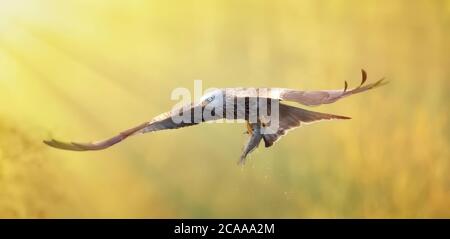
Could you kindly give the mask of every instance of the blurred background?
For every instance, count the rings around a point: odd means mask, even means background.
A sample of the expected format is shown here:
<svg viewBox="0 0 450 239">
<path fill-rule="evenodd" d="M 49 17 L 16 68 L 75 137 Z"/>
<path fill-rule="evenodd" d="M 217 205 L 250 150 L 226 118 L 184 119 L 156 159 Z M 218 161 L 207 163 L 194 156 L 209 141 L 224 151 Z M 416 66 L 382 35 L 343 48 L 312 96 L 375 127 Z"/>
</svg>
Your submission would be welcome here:
<svg viewBox="0 0 450 239">
<path fill-rule="evenodd" d="M 114 1 L 0 0 L 0 218 L 106 218 L 180 218 L 260 218 L 405 218 L 450 217 L 449 87 L 450 83 L 450 1 L 441 0 L 293 1 L 231 0 L 211 1 Z M 193 90 L 193 80 L 202 79 L 204 87 L 283 87 L 301 89 L 341 89 L 345 79 L 352 86 L 360 84 L 360 68 L 367 69 L 370 82 L 386 76 L 391 82 L 387 86 L 328 105 L 313 108 L 317 111 L 351 116 L 353 120 L 316 123 L 291 132 L 273 147 L 267 150 L 261 147 L 252 154 L 244 169 L 236 165 L 246 138 L 243 124 L 213 124 L 137 136 L 105 151 L 81 153 L 55 150 L 44 145 L 41 140 L 55 137 L 62 140 L 85 141 L 101 139 L 148 120 L 160 113 L 169 110 L 177 102 L 169 99 L 173 88 L 183 87 Z"/>
</svg>

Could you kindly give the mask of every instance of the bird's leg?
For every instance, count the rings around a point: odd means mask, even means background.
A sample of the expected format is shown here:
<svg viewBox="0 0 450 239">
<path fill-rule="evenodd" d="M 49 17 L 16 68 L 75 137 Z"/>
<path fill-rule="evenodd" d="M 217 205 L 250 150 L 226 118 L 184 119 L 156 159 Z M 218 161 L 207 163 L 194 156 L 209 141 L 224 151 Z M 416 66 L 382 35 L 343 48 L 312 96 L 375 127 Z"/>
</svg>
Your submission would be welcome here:
<svg viewBox="0 0 450 239">
<path fill-rule="evenodd" d="M 246 123 L 247 131 L 243 133 L 246 134 L 252 135 L 253 134 L 253 130 L 252 125 L 248 122 L 250 121 L 246 121 Z"/>
</svg>

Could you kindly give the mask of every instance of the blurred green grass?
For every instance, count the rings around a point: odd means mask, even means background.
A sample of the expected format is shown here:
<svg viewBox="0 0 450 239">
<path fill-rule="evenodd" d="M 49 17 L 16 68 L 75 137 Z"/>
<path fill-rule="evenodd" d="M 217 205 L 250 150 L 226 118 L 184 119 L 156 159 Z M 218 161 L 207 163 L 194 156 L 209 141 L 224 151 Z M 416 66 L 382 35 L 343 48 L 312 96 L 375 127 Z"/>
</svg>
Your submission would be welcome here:
<svg viewBox="0 0 450 239">
<path fill-rule="evenodd" d="M 339 217 L 450 217 L 449 119 L 449 83 L 450 1 L 444 1 L 211 1 L 65 1 L 45 0 L 38 3 L 31 1 L 0 2 L 0 132 L 0 217 L 278 217 L 282 218 Z M 42 139 L 51 137 L 80 141 L 103 138 L 170 109 L 175 102 L 170 100 L 171 90 L 178 87 L 193 88 L 193 79 L 203 79 L 204 88 L 245 86 L 280 87 L 303 89 L 340 89 L 345 79 L 352 85 L 359 84 L 359 68 L 366 69 L 371 81 L 385 76 L 392 82 L 385 87 L 313 110 L 351 116 L 353 120 L 317 123 L 291 132 L 272 149 L 257 149 L 244 169 L 235 166 L 245 139 L 243 124 L 211 124 L 135 137 L 107 151 L 83 153 L 56 151 L 40 143 Z"/>
</svg>

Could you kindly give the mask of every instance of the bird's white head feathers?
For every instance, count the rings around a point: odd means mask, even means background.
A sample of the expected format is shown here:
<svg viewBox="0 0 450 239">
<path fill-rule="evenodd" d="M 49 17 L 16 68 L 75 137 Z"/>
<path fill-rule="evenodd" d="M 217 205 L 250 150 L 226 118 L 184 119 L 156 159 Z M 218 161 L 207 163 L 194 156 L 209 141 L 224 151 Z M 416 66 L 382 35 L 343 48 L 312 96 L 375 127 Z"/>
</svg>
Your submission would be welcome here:
<svg viewBox="0 0 450 239">
<path fill-rule="evenodd" d="M 210 91 L 203 95 L 200 99 L 201 104 L 205 106 L 207 105 L 209 107 L 221 107 L 223 104 L 223 91 L 219 89 L 215 89 L 215 90 Z"/>
</svg>

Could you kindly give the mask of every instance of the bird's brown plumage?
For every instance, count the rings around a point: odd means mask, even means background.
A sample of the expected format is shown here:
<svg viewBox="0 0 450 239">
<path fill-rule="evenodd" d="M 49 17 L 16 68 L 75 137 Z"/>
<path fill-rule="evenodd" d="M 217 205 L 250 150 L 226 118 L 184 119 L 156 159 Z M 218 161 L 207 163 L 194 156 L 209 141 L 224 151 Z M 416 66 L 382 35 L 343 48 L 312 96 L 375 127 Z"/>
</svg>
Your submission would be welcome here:
<svg viewBox="0 0 450 239">
<path fill-rule="evenodd" d="M 263 139 L 265 143 L 265 147 L 269 147 L 273 145 L 277 141 L 290 130 L 298 127 L 304 124 L 312 123 L 316 121 L 326 120 L 341 119 L 352 119 L 349 117 L 343 116 L 323 113 L 311 111 L 279 103 L 279 126 L 275 133 L 269 134 L 264 134 Z"/>
<path fill-rule="evenodd" d="M 221 91 L 224 95 L 224 99 L 233 102 L 240 98 L 244 98 L 247 100 L 253 98 L 264 98 L 269 100 L 282 101 L 290 101 L 309 106 L 314 106 L 331 103 L 348 96 L 366 91 L 387 84 L 383 79 L 366 85 L 367 76 L 366 72 L 362 69 L 362 80 L 358 87 L 349 90 L 347 82 L 345 82 L 343 90 L 336 90 L 304 91 L 282 88 L 254 88 L 250 90 L 247 88 L 240 88 L 222 89 Z M 192 113 L 196 110 L 203 110 L 206 105 L 192 103 L 185 107 L 181 107 L 177 110 L 173 110 L 162 114 L 149 121 L 127 130 L 120 133 L 115 136 L 105 140 L 90 143 L 64 142 L 56 140 L 45 140 L 44 143 L 55 148 L 76 151 L 101 150 L 112 146 L 135 134 L 151 132 L 169 129 L 175 129 L 198 124 L 207 120 L 202 117 L 200 121 L 195 121 L 193 117 L 190 122 L 174 122 L 173 117 L 182 113 Z M 273 133 L 261 135 L 266 147 L 270 147 L 291 129 L 298 127 L 304 123 L 309 123 L 321 120 L 342 119 L 351 119 L 348 117 L 323 113 L 315 112 L 279 103 L 279 124 L 277 129 Z M 243 154 L 244 160 L 248 153 L 258 146 L 260 139 L 258 135 L 258 140 L 249 140 Z M 248 116 L 248 103 L 246 103 L 244 115 Z M 259 124 L 251 127 L 266 127 Z M 234 118 L 240 117 L 235 113 Z"/>
</svg>

